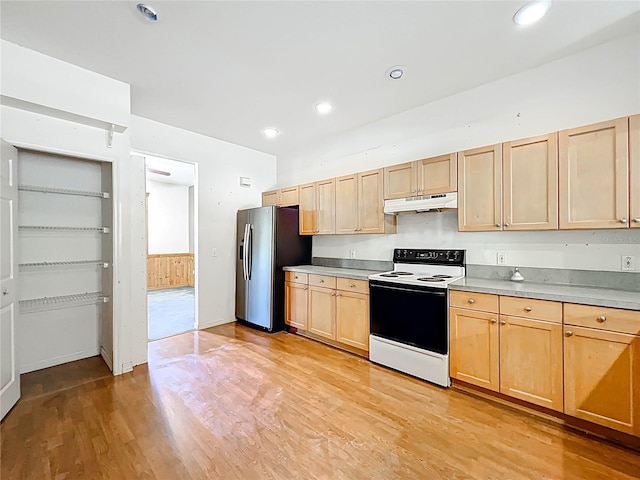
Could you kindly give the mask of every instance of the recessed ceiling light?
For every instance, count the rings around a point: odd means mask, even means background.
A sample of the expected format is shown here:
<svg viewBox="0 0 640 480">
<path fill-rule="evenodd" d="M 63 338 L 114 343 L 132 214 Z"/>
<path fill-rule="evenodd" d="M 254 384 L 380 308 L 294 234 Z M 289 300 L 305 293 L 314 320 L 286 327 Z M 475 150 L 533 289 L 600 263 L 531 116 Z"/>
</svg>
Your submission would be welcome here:
<svg viewBox="0 0 640 480">
<path fill-rule="evenodd" d="M 280 131 L 274 128 L 264 128 L 262 131 L 264 135 L 268 138 L 274 138 L 279 135 Z"/>
<path fill-rule="evenodd" d="M 402 77 L 404 73 L 405 67 L 397 65 L 398 66 L 393 66 L 387 69 L 385 73 L 390 78 L 394 80 L 398 80 Z"/>
<path fill-rule="evenodd" d="M 159 19 L 157 13 L 154 8 L 148 5 L 143 3 L 139 3 L 138 5 L 137 3 L 137 10 L 146 18 L 151 21 L 155 22 Z"/>
<path fill-rule="evenodd" d="M 530 25 L 541 19 L 551 7 L 551 0 L 536 0 L 526 4 L 515 13 L 513 20 L 516 24 L 524 26 Z"/>
<path fill-rule="evenodd" d="M 322 102 L 315 105 L 315 107 L 316 111 L 321 114 L 325 114 L 331 112 L 333 108 L 333 107 L 330 103 L 326 102 Z"/>
</svg>

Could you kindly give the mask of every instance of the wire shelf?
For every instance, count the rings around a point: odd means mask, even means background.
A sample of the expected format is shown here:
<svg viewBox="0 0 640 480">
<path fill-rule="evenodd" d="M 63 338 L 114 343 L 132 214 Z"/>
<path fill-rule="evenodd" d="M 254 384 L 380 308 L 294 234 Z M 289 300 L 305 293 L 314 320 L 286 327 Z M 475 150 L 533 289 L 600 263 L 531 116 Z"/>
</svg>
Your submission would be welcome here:
<svg viewBox="0 0 640 480">
<path fill-rule="evenodd" d="M 17 190 L 24 191 L 46 193 L 81 196 L 102 198 L 106 199 L 110 198 L 110 194 L 107 192 L 100 192 L 71 189 L 52 187 L 32 185 L 19 185 Z"/>
<path fill-rule="evenodd" d="M 106 234 L 110 231 L 109 227 L 83 227 L 61 226 L 52 226 L 30 225 L 19 225 L 19 231 L 64 231 L 87 232 L 98 232 Z"/>
<path fill-rule="evenodd" d="M 23 263 L 19 264 L 19 267 L 24 268 L 41 268 L 54 267 L 77 266 L 99 266 L 103 268 L 107 268 L 111 265 L 109 262 L 102 260 L 82 260 L 80 261 L 71 261 L 49 262 L 43 262 Z"/>
<path fill-rule="evenodd" d="M 51 297 L 46 297 L 23 300 L 19 301 L 20 313 L 32 313 L 41 311 L 68 308 L 85 305 L 104 303 L 108 303 L 110 299 L 100 292 L 92 292 L 90 293 L 76 294 Z"/>
</svg>

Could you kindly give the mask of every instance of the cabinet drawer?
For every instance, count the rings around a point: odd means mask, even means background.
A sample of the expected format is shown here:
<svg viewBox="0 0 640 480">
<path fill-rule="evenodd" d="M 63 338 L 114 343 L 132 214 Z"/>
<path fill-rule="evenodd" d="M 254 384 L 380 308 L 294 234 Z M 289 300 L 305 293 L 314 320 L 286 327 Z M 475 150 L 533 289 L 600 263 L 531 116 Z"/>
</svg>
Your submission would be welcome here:
<svg viewBox="0 0 640 480">
<path fill-rule="evenodd" d="M 461 291 L 449 291 L 450 299 L 450 306 L 482 311 L 498 313 L 498 296 L 493 294 L 489 294 Z"/>
<path fill-rule="evenodd" d="M 357 280 L 337 277 L 337 289 L 339 290 L 350 291 L 358 293 L 369 294 L 368 281 L 362 280 Z"/>
<path fill-rule="evenodd" d="M 564 323 L 568 325 L 582 326 L 602 330 L 632 334 L 636 335 L 640 334 L 640 311 L 636 311 L 594 306 L 564 303 Z"/>
<path fill-rule="evenodd" d="M 304 273 L 294 272 L 290 271 L 286 271 L 285 274 L 285 280 L 288 282 L 306 284 L 308 283 L 308 274 Z"/>
<path fill-rule="evenodd" d="M 308 281 L 309 285 L 330 288 L 336 288 L 336 277 L 331 276 L 317 275 L 313 274 L 309 274 Z"/>
<path fill-rule="evenodd" d="M 516 297 L 500 296 L 500 314 L 549 321 L 549 322 L 562 323 L 562 303 L 553 301 L 539 300 Z"/>
</svg>

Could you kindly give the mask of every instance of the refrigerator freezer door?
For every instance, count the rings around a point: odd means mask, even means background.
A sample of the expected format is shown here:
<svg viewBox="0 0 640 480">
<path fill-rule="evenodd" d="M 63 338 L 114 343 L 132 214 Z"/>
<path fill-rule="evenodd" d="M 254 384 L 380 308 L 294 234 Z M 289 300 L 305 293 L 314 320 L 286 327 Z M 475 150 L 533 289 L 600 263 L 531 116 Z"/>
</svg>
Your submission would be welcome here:
<svg viewBox="0 0 640 480">
<path fill-rule="evenodd" d="M 249 226 L 249 210 L 242 210 L 237 212 L 237 238 L 236 267 L 236 291 L 235 314 L 236 318 L 243 320 L 247 320 L 248 302 L 247 303 L 248 285 L 247 277 L 246 246 L 247 233 Z"/>
<path fill-rule="evenodd" d="M 247 241 L 245 242 L 246 256 L 246 264 L 248 275 L 247 316 L 246 321 L 270 330 L 273 328 L 273 311 L 275 244 L 274 217 L 275 207 L 263 207 L 250 210 L 249 219 L 250 224 Z"/>
</svg>

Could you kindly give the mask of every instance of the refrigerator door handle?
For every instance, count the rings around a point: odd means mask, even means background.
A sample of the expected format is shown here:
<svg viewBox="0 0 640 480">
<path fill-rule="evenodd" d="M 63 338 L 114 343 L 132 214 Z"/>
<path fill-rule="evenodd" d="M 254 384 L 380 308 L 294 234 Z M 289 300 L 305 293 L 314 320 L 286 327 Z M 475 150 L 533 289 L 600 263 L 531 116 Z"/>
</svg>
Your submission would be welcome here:
<svg viewBox="0 0 640 480">
<path fill-rule="evenodd" d="M 249 224 L 245 224 L 244 230 L 243 245 L 242 261 L 243 271 L 243 279 L 248 281 L 247 259 L 248 253 L 247 255 L 248 247 L 248 232 Z"/>
<path fill-rule="evenodd" d="M 252 229 L 253 227 L 250 223 L 247 227 L 248 235 L 248 242 L 247 246 L 245 250 L 248 250 L 247 255 L 248 259 L 247 264 L 247 280 L 251 280 L 252 266 L 252 258 L 253 254 L 252 249 Z"/>
</svg>

